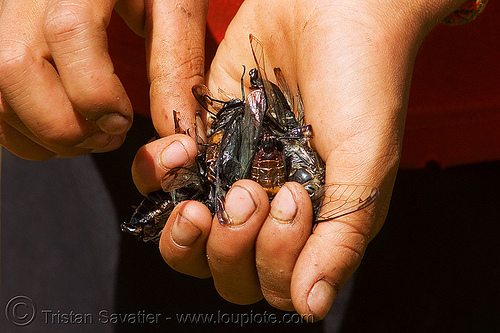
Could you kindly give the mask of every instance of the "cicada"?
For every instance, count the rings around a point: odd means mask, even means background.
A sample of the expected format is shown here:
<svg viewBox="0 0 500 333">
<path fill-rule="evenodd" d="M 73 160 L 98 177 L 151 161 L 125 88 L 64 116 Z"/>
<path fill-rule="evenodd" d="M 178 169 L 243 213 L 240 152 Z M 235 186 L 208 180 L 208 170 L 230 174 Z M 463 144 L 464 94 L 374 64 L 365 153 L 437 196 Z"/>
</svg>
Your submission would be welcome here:
<svg viewBox="0 0 500 333">
<path fill-rule="evenodd" d="M 280 68 L 274 68 L 277 85 L 268 80 L 265 68 L 264 49 L 260 41 L 252 35 L 249 35 L 250 43 L 256 65 L 257 77 L 254 81 L 264 92 L 267 107 L 264 116 L 262 133 L 266 133 L 259 142 L 257 150 L 272 152 L 272 156 L 276 156 L 274 162 L 267 157 L 265 162 L 260 154 L 255 155 L 253 165 L 257 170 L 252 171 L 253 178 L 265 188 L 271 200 L 277 189 L 287 181 L 294 181 L 303 185 L 309 194 L 313 205 L 315 223 L 332 220 L 344 215 L 352 213 L 365 208 L 373 203 L 379 195 L 378 189 L 374 186 L 353 184 L 325 184 L 325 164 L 317 152 L 311 147 L 310 142 L 313 136 L 312 126 L 305 124 L 304 108 L 298 85 L 297 93 L 294 97 Z M 280 176 L 284 168 L 284 177 Z M 261 159 L 261 163 L 255 162 Z"/>
<path fill-rule="evenodd" d="M 163 176 L 161 182 L 162 190 L 156 191 L 149 194 L 139 205 L 135 210 L 129 222 L 122 222 L 121 227 L 122 231 L 129 233 L 136 236 L 144 242 L 151 241 L 158 243 L 161 233 L 168 218 L 177 204 L 185 200 L 197 200 L 204 203 L 213 211 L 210 184 L 207 179 L 207 173 L 205 161 L 205 154 L 202 150 L 198 148 L 198 153 L 194 162 L 189 165 L 180 166 L 172 169 Z M 177 113 L 178 112 L 174 111 L 174 120 L 176 133 L 187 134 L 179 129 Z M 196 138 L 198 143 L 198 134 Z"/>
<path fill-rule="evenodd" d="M 201 105 L 213 118 L 210 125 L 208 139 L 208 145 L 206 153 L 206 162 L 208 173 L 208 179 L 213 183 L 213 194 L 215 213 L 222 224 L 232 223 L 224 209 L 224 198 L 233 183 L 241 179 L 249 178 L 257 144 L 260 137 L 264 115 L 266 108 L 264 92 L 256 86 L 255 77 L 251 77 L 253 91 L 245 97 L 243 78 L 245 74 L 244 66 L 241 81 L 242 98 L 223 101 L 215 99 L 206 86 L 200 85 L 193 87 L 193 94 Z"/>
</svg>

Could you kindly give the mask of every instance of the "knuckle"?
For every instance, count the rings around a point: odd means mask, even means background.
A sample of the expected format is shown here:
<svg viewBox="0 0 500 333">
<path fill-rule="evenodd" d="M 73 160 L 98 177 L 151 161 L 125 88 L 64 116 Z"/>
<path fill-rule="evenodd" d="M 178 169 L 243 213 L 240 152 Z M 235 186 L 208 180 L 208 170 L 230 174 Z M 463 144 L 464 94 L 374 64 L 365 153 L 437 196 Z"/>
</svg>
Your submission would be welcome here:
<svg viewBox="0 0 500 333">
<path fill-rule="evenodd" d="M 87 29 L 88 25 L 93 21 L 93 15 L 89 12 L 89 8 L 81 5 L 67 2 L 61 2 L 48 9 L 44 25 L 44 30 L 47 40 L 53 42 L 64 41 L 71 38 Z"/>
<path fill-rule="evenodd" d="M 88 79 L 82 78 L 82 82 L 87 84 L 83 87 L 77 87 L 72 92 L 70 97 L 73 105 L 76 109 L 86 116 L 93 118 L 100 116 L 101 114 L 109 112 L 110 110 L 121 111 L 122 114 L 132 107 L 129 105 L 128 98 L 125 92 L 114 82 L 109 77 L 102 75 L 102 71 L 96 70 L 87 72 Z"/>
<path fill-rule="evenodd" d="M 317 233 L 313 233 L 320 245 L 328 255 L 331 261 L 328 270 L 332 270 L 336 271 L 335 275 L 346 277 L 351 276 L 358 267 L 363 257 L 369 242 L 368 234 L 361 228 L 349 221 L 340 219 L 333 223 L 325 222 L 319 225 L 326 234 Z"/>
<path fill-rule="evenodd" d="M 153 64 L 154 68 L 151 69 L 151 80 L 152 84 L 169 85 L 181 81 L 198 81 L 203 80 L 204 66 L 204 54 L 199 54 L 180 61 L 176 61 L 172 66 L 165 67 L 165 64 Z"/>
<path fill-rule="evenodd" d="M 184 71 L 187 74 L 182 78 L 185 80 L 191 80 L 192 78 L 196 78 L 203 75 L 204 67 L 204 54 L 201 52 L 204 50 L 198 50 L 193 53 L 195 54 L 184 61 L 179 63 L 177 68 Z"/>
<path fill-rule="evenodd" d="M 333 246 L 333 252 L 337 253 L 336 259 L 337 265 L 341 271 L 346 272 L 350 275 L 356 270 L 360 263 L 364 255 L 365 250 L 367 245 L 367 237 L 359 232 L 349 232 L 338 236 L 342 238 Z"/>
<path fill-rule="evenodd" d="M 340 267 L 341 265 L 342 271 L 349 272 L 350 275 L 356 270 L 363 256 L 363 250 L 355 246 L 344 244 L 338 244 L 337 247 L 337 251 L 339 254 L 338 260 L 337 262 Z"/>
<path fill-rule="evenodd" d="M 3 82 L 8 81 L 10 77 L 17 77 L 32 61 L 32 55 L 28 46 L 22 42 L 16 41 L 8 41 L 4 40 L 0 49 L 0 87 L 4 88 L 2 84 Z"/>
</svg>

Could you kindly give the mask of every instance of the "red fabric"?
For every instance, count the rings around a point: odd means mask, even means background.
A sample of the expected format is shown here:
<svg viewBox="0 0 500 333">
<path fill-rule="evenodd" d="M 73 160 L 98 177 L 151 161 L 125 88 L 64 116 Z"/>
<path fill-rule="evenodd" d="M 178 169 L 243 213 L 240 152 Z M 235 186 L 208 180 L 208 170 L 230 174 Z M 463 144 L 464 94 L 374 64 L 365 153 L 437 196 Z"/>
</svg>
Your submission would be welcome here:
<svg viewBox="0 0 500 333">
<path fill-rule="evenodd" d="M 243 2 L 245 0 L 211 0 L 207 16 L 208 22 L 207 26 L 209 32 L 213 37 L 217 43 L 221 42 L 223 38 L 227 27 Z"/>
<path fill-rule="evenodd" d="M 483 13 L 474 21 L 465 25 L 456 27 L 438 26 L 424 41 L 416 61 L 410 97 L 401 164 L 402 168 L 422 168 L 428 161 L 434 161 L 445 167 L 455 165 L 500 159 L 500 31 L 497 18 L 500 14 L 500 5 L 498 1 L 490 1 Z M 144 115 L 149 113 L 149 98 L 144 49 L 144 41 L 132 33 L 116 15 L 108 28 L 110 52 L 115 65 L 115 71 L 122 81 L 137 113 Z M 217 44 L 222 40 L 226 28 L 243 0 L 211 0 L 208 15 L 207 46 L 207 54 L 213 56 Z"/>
<path fill-rule="evenodd" d="M 149 85 L 146 68 L 146 60 L 145 43 L 144 39 L 133 33 L 119 16 L 114 12 L 108 30 L 108 43 L 109 53 L 113 61 L 115 72 L 120 79 L 131 101 L 135 112 L 145 116 L 149 116 Z"/>
<path fill-rule="evenodd" d="M 424 166 L 428 161 L 434 161 L 444 167 L 449 166 L 500 159 L 500 30 L 498 18 L 500 14 L 500 2 L 491 0 L 481 15 L 475 20 L 465 25 L 452 27 L 440 26 L 432 31 L 421 47 L 415 65 L 410 97 L 401 164 L 402 168 L 415 168 Z"/>
</svg>

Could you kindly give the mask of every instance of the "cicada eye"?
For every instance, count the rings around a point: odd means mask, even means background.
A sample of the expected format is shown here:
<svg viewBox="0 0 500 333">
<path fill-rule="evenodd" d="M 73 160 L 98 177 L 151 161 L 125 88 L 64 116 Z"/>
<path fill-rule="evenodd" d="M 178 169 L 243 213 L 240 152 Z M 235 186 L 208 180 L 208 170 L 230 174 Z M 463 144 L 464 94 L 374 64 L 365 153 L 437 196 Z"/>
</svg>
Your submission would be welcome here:
<svg viewBox="0 0 500 333">
<path fill-rule="evenodd" d="M 310 172 L 303 168 L 300 168 L 295 171 L 291 177 L 289 177 L 289 180 L 292 181 L 299 182 L 297 183 L 303 184 L 311 180 L 312 178 L 312 176 Z"/>
<path fill-rule="evenodd" d="M 256 68 L 254 68 L 249 71 L 249 74 L 252 85 L 253 84 L 257 81 L 258 76 L 258 72 Z"/>
</svg>

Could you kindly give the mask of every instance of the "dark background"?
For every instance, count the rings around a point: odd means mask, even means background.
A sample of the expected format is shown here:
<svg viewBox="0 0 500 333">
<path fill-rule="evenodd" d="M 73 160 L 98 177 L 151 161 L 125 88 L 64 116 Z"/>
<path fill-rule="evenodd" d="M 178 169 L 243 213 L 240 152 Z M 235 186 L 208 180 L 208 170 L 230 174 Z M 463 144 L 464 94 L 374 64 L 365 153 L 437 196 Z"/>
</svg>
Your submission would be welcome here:
<svg viewBox="0 0 500 333">
<path fill-rule="evenodd" d="M 500 224 L 500 162 L 492 162 L 440 170 L 434 163 L 423 170 L 409 171 L 399 170 L 388 217 L 382 230 L 369 247 L 358 274 L 351 303 L 347 313 L 343 332 L 497 332 L 500 328 L 500 244 L 499 240 Z"/>
</svg>

